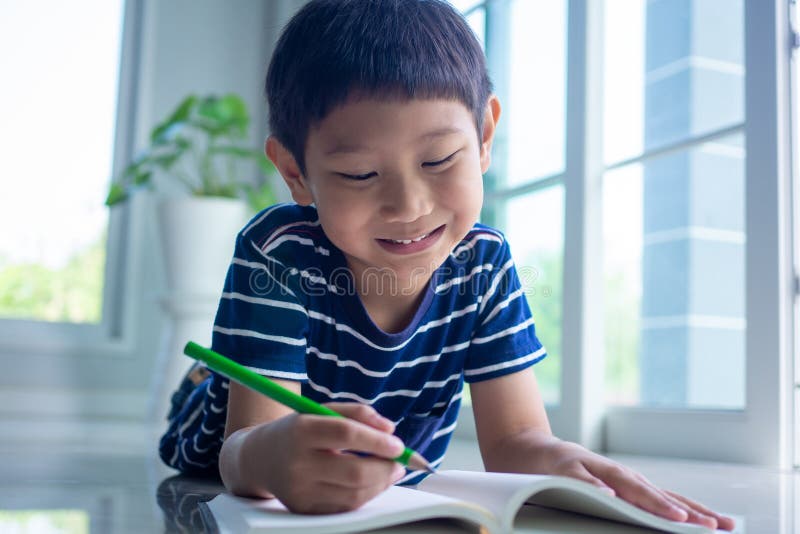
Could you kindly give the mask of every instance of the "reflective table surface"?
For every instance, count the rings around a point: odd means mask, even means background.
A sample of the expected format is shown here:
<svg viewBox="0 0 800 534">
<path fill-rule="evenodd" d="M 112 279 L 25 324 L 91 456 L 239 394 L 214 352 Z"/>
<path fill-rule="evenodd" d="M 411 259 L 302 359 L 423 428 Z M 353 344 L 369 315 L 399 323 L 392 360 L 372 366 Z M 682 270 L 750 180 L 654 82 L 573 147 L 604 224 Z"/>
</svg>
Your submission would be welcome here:
<svg viewBox="0 0 800 534">
<path fill-rule="evenodd" d="M 210 499 L 223 489 L 220 481 L 182 477 L 163 465 L 153 453 L 66 450 L 54 448 L 37 447 L 11 450 L 0 448 L 0 532 L 140 533 L 147 532 L 217 532 L 216 525 L 201 513 L 197 503 Z M 796 472 L 773 470 L 742 466 L 637 457 L 613 457 L 623 463 L 639 470 L 655 483 L 685 494 L 738 519 L 736 532 L 789 534 L 800 532 L 800 476 Z M 398 528 L 390 531 L 452 532 L 459 528 L 440 522 L 432 522 L 422 526 Z M 531 532 L 560 532 L 558 515 L 543 517 L 541 525 Z M 455 443 L 451 451 L 456 459 L 443 467 L 449 468 L 469 468 L 475 457 L 458 464 L 460 444 Z M 586 531 L 599 531 L 588 526 Z"/>
</svg>

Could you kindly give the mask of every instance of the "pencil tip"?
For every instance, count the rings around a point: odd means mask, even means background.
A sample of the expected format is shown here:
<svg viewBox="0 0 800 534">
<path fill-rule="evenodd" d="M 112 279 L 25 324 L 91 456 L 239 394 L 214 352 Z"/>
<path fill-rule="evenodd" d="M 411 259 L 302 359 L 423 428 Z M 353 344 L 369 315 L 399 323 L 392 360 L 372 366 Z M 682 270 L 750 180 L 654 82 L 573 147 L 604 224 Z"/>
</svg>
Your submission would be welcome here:
<svg viewBox="0 0 800 534">
<path fill-rule="evenodd" d="M 418 453 L 414 452 L 409 459 L 408 463 L 408 467 L 414 470 L 422 470 L 426 471 L 430 473 L 436 473 L 436 469 L 428 462 Z"/>
</svg>

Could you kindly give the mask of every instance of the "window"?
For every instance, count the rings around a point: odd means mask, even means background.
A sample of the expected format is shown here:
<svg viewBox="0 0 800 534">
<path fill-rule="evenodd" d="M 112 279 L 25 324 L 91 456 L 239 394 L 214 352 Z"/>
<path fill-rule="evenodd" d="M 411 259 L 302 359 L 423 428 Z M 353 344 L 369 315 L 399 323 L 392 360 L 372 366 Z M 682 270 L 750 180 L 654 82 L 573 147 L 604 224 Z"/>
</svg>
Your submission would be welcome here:
<svg viewBox="0 0 800 534">
<path fill-rule="evenodd" d="M 743 3 L 705 0 L 679 3 L 662 1 L 606 2 L 604 17 L 604 160 L 607 170 L 603 178 L 605 306 L 606 401 L 613 404 L 740 409 L 745 404 L 744 229 L 744 150 L 743 127 L 744 102 Z"/>
<path fill-rule="evenodd" d="M 102 321 L 109 216 L 104 201 L 112 171 L 124 5 L 122 0 L 98 1 L 76 3 L 12 1 L 0 6 L 0 51 L 4 81 L 0 91 L 6 106 L 0 128 L 0 144 L 8 148 L 3 155 L 4 192 L 0 197 L 0 225 L 7 230 L 0 234 L 0 318 L 96 325 Z"/>
<path fill-rule="evenodd" d="M 462 12 L 484 47 L 495 92 L 500 100 L 502 111 L 494 141 L 491 167 L 485 178 L 485 198 L 481 221 L 504 231 L 512 251 L 523 288 L 536 322 L 537 334 L 548 352 L 547 364 L 535 368 L 543 399 L 548 406 L 558 406 L 561 396 L 562 288 L 564 244 L 564 196 L 566 88 L 566 1 L 534 2 L 523 0 L 450 0 Z M 466 409 L 459 426 L 462 436 L 465 428 L 471 428 L 471 416 Z M 468 388 L 463 399 L 466 407 L 470 403 Z"/>
<path fill-rule="evenodd" d="M 553 429 L 559 436 L 612 452 L 668 455 L 785 466 L 792 378 L 786 373 L 797 306 L 792 295 L 792 237 L 787 156 L 790 152 L 784 120 L 788 111 L 788 0 L 749 3 L 742 0 L 661 0 L 533 2 L 498 0 L 489 2 L 460 2 L 472 21 L 482 12 L 485 25 L 483 34 L 490 71 L 504 109 L 489 171 L 483 221 L 505 230 L 520 270 L 538 274 L 528 297 L 545 345 L 556 350 L 557 367 L 537 366 Z M 547 286 L 554 297 L 549 303 L 539 291 Z M 704 437 L 726 435 L 724 445 Z"/>
</svg>

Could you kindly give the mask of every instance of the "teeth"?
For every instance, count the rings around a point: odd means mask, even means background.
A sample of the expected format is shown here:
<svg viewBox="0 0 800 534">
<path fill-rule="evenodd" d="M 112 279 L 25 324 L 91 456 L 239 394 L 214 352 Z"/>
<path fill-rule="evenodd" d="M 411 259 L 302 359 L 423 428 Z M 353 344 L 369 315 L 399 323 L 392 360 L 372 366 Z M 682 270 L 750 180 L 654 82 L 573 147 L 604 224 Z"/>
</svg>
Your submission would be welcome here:
<svg viewBox="0 0 800 534">
<path fill-rule="evenodd" d="M 389 239 L 391 242 L 401 244 L 407 245 L 413 242 L 417 242 L 427 237 L 430 234 L 425 234 L 421 236 L 413 239 L 407 240 L 401 240 Z"/>
</svg>

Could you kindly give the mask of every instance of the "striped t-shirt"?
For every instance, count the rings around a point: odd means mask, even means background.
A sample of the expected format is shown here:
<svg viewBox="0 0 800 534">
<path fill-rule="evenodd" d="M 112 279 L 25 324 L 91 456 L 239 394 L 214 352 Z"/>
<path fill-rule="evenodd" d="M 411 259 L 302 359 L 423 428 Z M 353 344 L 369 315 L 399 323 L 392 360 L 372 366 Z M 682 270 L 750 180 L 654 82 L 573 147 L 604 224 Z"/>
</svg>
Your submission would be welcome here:
<svg viewBox="0 0 800 534">
<path fill-rule="evenodd" d="M 265 376 L 300 381 L 302 394 L 319 402 L 350 401 L 368 404 L 396 424 L 396 435 L 435 466 L 441 463 L 457 419 L 464 382 L 477 382 L 520 371 L 545 357 L 545 351 L 536 336 L 533 319 L 505 240 L 501 232 L 480 224 L 475 225 L 432 276 L 413 319 L 402 332 L 386 333 L 373 323 L 354 288 L 353 276 L 342 253 L 326 237 L 314 208 L 282 203 L 262 211 L 239 233 L 215 321 L 212 348 Z M 212 435 L 224 426 L 227 382 L 215 375 L 206 392 L 202 412 L 198 406 L 195 418 L 181 433 L 184 443 L 175 443 L 175 464 L 216 462 L 221 437 Z M 422 474 L 410 471 L 401 483 L 418 483 Z"/>
</svg>

